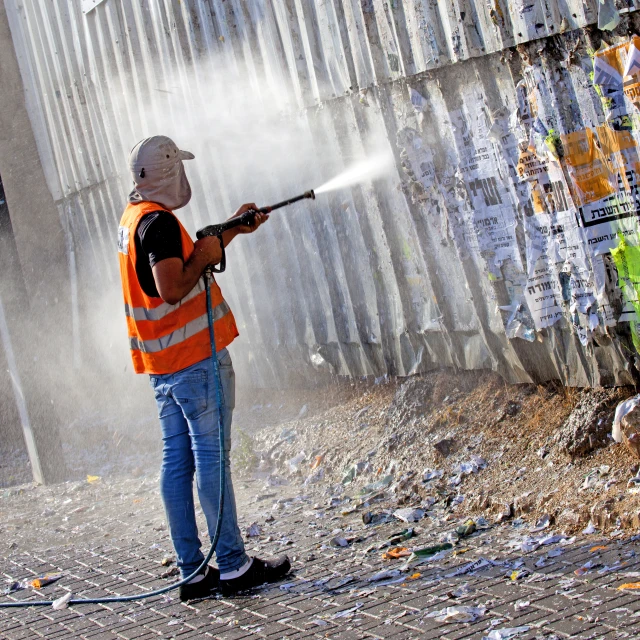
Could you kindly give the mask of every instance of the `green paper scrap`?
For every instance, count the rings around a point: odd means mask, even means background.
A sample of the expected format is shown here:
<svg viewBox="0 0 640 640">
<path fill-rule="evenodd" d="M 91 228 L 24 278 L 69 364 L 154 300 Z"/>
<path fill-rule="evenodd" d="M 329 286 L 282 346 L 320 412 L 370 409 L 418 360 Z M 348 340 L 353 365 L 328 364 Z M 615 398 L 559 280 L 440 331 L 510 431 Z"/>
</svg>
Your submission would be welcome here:
<svg viewBox="0 0 640 640">
<path fill-rule="evenodd" d="M 619 233 L 619 245 L 610 251 L 618 272 L 619 286 L 623 294 L 625 301 L 631 303 L 637 316 L 639 321 L 634 321 L 630 322 L 633 343 L 636 351 L 640 352 L 640 337 L 639 333 L 640 309 L 640 247 L 629 245 L 623 235 Z"/>
<path fill-rule="evenodd" d="M 453 545 L 450 543 L 444 543 L 426 547 L 421 549 L 417 549 L 413 551 L 413 557 L 421 559 L 429 557 L 435 555 L 439 552 L 452 549 Z"/>
</svg>

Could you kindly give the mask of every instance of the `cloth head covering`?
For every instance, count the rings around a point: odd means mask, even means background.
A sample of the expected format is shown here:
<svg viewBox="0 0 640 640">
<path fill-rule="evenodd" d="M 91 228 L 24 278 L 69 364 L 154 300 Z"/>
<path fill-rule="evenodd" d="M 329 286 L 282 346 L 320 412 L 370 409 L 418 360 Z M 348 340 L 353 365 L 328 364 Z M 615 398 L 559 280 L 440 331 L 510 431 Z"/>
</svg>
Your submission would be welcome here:
<svg viewBox="0 0 640 640">
<path fill-rule="evenodd" d="M 179 149 L 169 137 L 159 135 L 147 138 L 137 143 L 130 153 L 129 162 L 129 167 L 135 186 L 128 199 L 131 204 L 145 201 L 155 202 L 172 211 L 185 206 L 191 199 L 191 188 L 184 169 L 183 160 L 194 159 L 194 154 Z"/>
</svg>

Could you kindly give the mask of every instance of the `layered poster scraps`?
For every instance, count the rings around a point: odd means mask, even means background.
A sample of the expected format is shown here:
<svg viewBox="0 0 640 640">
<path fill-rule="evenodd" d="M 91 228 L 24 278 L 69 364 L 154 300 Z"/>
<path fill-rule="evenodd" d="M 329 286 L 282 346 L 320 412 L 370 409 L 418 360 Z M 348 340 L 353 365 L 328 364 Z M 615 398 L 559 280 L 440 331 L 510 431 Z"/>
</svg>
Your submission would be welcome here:
<svg viewBox="0 0 640 640">
<path fill-rule="evenodd" d="M 408 165 L 425 201 L 439 193 L 448 211 L 448 229 L 460 248 L 482 258 L 490 279 L 505 281 L 512 305 L 503 308 L 507 336 L 534 340 L 536 332 L 567 318 L 583 345 L 587 345 L 594 334 L 625 320 L 635 324 L 640 306 L 637 286 L 624 286 L 622 301 L 618 273 L 625 248 L 640 244 L 639 228 L 640 202 L 640 37 L 635 36 L 623 44 L 598 50 L 593 57 L 592 83 L 601 100 L 605 119 L 574 131 L 574 121 L 559 114 L 563 90 L 557 80 L 563 72 L 551 73 L 538 60 L 525 68 L 523 79 L 516 88 L 517 110 L 509 119 L 489 112 L 483 94 L 473 85 L 461 90 L 460 108 L 447 114 L 451 125 L 444 151 L 448 161 L 437 164 L 417 128 L 405 128 L 398 137 Z M 428 100 L 411 88 L 411 105 L 420 113 Z M 593 101 L 593 89 L 583 80 L 580 90 Z M 640 273 L 626 274 L 627 282 L 640 282 Z M 640 268 L 640 260 L 627 260 L 628 269 Z"/>
<path fill-rule="evenodd" d="M 519 154 L 517 168 L 518 180 L 528 186 L 529 192 L 522 204 L 526 213 L 523 219 L 526 242 L 526 283 L 524 297 L 536 330 L 553 325 L 564 316 L 568 317 L 582 343 L 586 346 L 594 333 L 622 321 L 635 321 L 639 307 L 636 287 L 624 287 L 625 305 L 619 304 L 618 276 L 615 269 L 621 262 L 611 254 L 625 237 L 627 246 L 638 244 L 640 205 L 638 182 L 640 178 L 640 112 L 640 38 L 634 36 L 629 42 L 595 52 L 593 80 L 602 101 L 606 119 L 603 124 L 575 131 L 558 132 L 557 97 L 541 67 L 534 64 L 526 69 L 524 79 L 517 87 L 518 111 Z"/>
</svg>

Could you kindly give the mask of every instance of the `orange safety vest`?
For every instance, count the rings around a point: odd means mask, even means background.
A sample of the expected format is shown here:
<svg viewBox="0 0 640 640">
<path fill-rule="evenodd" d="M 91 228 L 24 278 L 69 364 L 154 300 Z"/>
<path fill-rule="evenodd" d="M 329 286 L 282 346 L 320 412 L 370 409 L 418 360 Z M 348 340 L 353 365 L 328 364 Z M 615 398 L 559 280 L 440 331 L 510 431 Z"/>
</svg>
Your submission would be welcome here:
<svg viewBox="0 0 640 640">
<path fill-rule="evenodd" d="M 191 292 L 173 306 L 158 297 L 148 297 L 141 288 L 136 271 L 136 247 L 135 236 L 139 222 L 145 214 L 167 209 L 150 201 L 135 204 L 128 204 L 121 219 L 118 234 L 118 249 L 126 318 L 132 358 L 136 373 L 162 374 L 174 373 L 210 357 L 211 353 L 205 288 L 201 278 Z M 234 317 L 223 297 L 220 288 L 214 279 L 210 287 L 216 349 L 220 351 L 231 343 L 238 334 Z M 176 218 L 180 227 L 183 257 L 185 263 L 193 253 L 194 243 L 180 221 Z"/>
</svg>

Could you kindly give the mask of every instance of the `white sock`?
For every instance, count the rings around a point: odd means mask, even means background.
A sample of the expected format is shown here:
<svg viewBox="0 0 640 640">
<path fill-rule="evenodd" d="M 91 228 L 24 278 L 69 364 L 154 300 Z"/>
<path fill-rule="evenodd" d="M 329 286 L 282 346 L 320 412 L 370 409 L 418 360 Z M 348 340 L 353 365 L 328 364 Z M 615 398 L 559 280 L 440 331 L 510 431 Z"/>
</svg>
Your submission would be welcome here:
<svg viewBox="0 0 640 640">
<path fill-rule="evenodd" d="M 252 564 L 254 558 L 249 558 L 247 562 L 238 569 L 234 571 L 228 572 L 220 575 L 220 580 L 229 580 L 238 578 L 248 571 Z"/>
<path fill-rule="evenodd" d="M 186 584 L 194 584 L 199 582 L 203 580 L 208 573 L 209 569 L 209 567 L 207 566 L 204 573 L 199 574 L 192 579 Z"/>
</svg>

